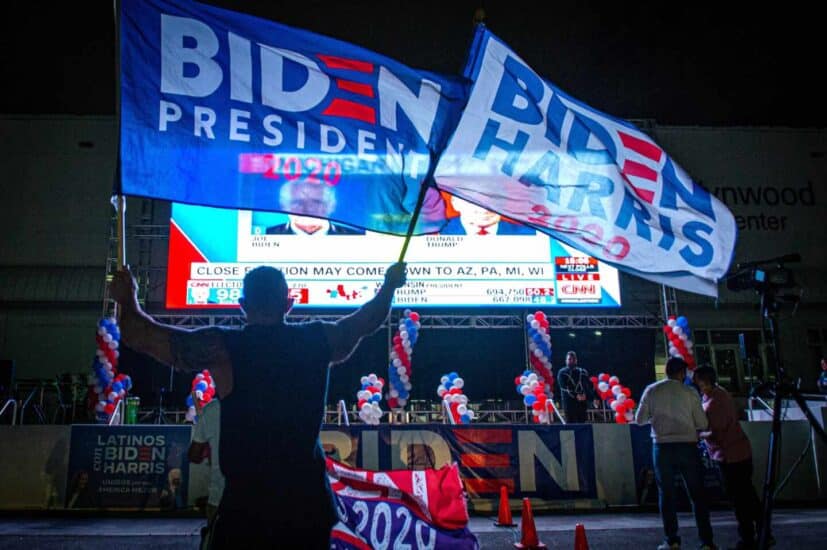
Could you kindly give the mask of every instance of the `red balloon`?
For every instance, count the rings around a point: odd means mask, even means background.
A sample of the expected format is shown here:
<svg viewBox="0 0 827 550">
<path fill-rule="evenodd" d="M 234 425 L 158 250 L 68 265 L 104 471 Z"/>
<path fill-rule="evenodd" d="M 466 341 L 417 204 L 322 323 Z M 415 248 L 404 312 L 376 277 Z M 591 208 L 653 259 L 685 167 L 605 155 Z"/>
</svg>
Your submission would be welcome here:
<svg viewBox="0 0 827 550">
<path fill-rule="evenodd" d="M 627 424 L 628 422 L 626 419 L 625 414 L 621 413 L 617 413 L 615 416 L 615 420 L 617 424 Z"/>
<path fill-rule="evenodd" d="M 609 375 L 605 373 L 601 373 L 598 378 L 599 378 L 599 381 L 608 382 L 610 378 L 610 376 Z"/>
<path fill-rule="evenodd" d="M 417 322 L 420 320 L 420 315 L 416 312 L 411 312 L 409 316 L 409 317 L 412 321 Z"/>
<path fill-rule="evenodd" d="M 360 409 L 361 409 L 364 403 L 365 405 L 366 401 L 367 400 L 361 399 L 359 401 L 358 399 L 357 408 Z"/>
<path fill-rule="evenodd" d="M 519 386 L 520 384 L 521 386 L 520 376 L 517 376 L 515 379 L 515 385 Z"/>
<path fill-rule="evenodd" d="M 636 405 L 635 401 L 630 398 L 626 399 L 624 403 L 626 404 L 627 410 L 633 410 Z"/>
<path fill-rule="evenodd" d="M 628 387 L 624 387 L 622 388 L 622 392 L 627 398 L 632 396 L 631 388 L 630 390 Z"/>
<path fill-rule="evenodd" d="M 532 405 L 532 407 L 534 410 L 541 411 L 544 409 L 544 404 L 539 401 L 535 401 Z"/>
<path fill-rule="evenodd" d="M 394 336 L 392 340 L 394 344 L 400 344 L 401 346 L 401 336 L 399 336 L 398 334 Z"/>
<path fill-rule="evenodd" d="M 590 377 L 591 382 L 596 386 L 597 385 L 599 381 L 597 377 L 595 376 L 591 376 L 593 377 Z"/>
<path fill-rule="evenodd" d="M 115 405 L 112 403 L 107 403 L 109 404 L 105 405 L 104 410 L 106 413 L 111 415 L 114 411 L 115 409 Z"/>
</svg>

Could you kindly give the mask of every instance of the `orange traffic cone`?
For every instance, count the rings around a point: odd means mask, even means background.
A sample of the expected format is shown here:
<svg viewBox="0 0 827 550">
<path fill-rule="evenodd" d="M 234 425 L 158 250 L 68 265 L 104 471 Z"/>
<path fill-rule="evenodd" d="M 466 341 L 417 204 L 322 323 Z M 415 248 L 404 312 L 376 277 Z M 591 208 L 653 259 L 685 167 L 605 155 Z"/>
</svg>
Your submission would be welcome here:
<svg viewBox="0 0 827 550">
<path fill-rule="evenodd" d="M 529 498 L 523 498 L 522 516 L 521 525 L 521 541 L 514 544 L 515 548 L 529 550 L 545 550 L 548 546 L 539 541 L 531 509 Z"/>
<path fill-rule="evenodd" d="M 585 528 L 583 524 L 576 524 L 575 531 L 575 535 L 574 550 L 589 550 L 588 542 L 586 537 Z"/>
<path fill-rule="evenodd" d="M 495 522 L 495 526 L 502 527 L 513 527 L 516 525 L 513 520 L 508 497 L 507 487 L 503 484 L 500 489 L 498 517 L 497 521 Z"/>
</svg>

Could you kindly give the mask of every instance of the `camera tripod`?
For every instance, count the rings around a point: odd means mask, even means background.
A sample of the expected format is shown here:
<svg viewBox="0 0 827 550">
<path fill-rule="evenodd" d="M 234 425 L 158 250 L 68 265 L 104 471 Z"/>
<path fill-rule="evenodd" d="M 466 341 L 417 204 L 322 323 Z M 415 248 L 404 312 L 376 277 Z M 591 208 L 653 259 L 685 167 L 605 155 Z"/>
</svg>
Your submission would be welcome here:
<svg viewBox="0 0 827 550">
<path fill-rule="evenodd" d="M 792 398 L 804 414 L 813 430 L 827 443 L 827 435 L 815 418 L 797 387 L 787 377 L 781 361 L 778 338 L 778 322 L 779 305 L 774 286 L 764 284 L 759 291 L 761 295 L 761 308 L 762 322 L 765 322 L 773 349 L 773 365 L 775 376 L 774 382 L 764 384 L 752 390 L 751 396 L 765 390 L 773 397 L 773 408 L 771 432 L 768 444 L 768 457 L 763 489 L 763 506 L 761 526 L 758 535 L 759 548 L 763 550 L 768 548 L 769 536 L 771 528 L 774 495 L 776 487 L 780 458 L 782 401 L 786 398 Z"/>
</svg>

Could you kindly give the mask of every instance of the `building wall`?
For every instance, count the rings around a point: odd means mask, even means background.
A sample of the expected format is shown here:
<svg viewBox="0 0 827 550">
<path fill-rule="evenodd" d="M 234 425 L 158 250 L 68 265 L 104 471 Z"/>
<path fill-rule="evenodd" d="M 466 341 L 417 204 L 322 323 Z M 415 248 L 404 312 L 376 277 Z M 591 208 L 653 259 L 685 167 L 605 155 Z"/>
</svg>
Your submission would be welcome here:
<svg viewBox="0 0 827 550">
<path fill-rule="evenodd" d="M 8 117 L 0 117 L 0 233 L 0 357 L 16 359 L 18 377 L 47 377 L 64 371 L 87 372 L 93 351 L 94 322 L 101 314 L 106 260 L 110 254 L 111 208 L 109 201 L 115 166 L 116 126 L 112 117 Z M 655 125 L 648 129 L 656 140 L 693 176 L 729 205 L 742 227 L 734 262 L 744 262 L 798 252 L 804 261 L 790 266 L 804 291 L 795 316 L 785 301 L 781 323 L 781 350 L 792 376 L 803 376 L 806 387 L 814 384 L 816 366 L 812 362 L 827 335 L 827 256 L 822 245 L 827 209 L 827 130 L 800 130 L 781 128 L 730 128 L 662 127 Z M 137 241 L 134 237 L 138 224 L 164 224 L 168 219 L 168 204 L 131 198 L 126 216 L 132 232 L 127 241 L 128 262 L 153 266 L 147 276 L 149 303 L 157 312 L 163 302 L 167 243 L 162 239 Z M 752 292 L 729 292 L 723 286 L 719 301 L 679 292 L 679 311 L 688 316 L 694 329 L 759 329 L 758 297 Z M 622 308 L 601 313 L 658 314 L 659 286 L 622 274 Z M 812 334 L 819 334 L 818 346 L 812 343 Z"/>
</svg>

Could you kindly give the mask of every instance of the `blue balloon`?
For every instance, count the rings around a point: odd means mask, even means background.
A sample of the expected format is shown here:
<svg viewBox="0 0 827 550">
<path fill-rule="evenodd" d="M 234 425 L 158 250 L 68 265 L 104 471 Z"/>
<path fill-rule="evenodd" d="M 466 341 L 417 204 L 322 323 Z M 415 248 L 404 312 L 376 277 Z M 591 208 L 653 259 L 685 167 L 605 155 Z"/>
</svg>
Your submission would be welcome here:
<svg viewBox="0 0 827 550">
<path fill-rule="evenodd" d="M 456 372 L 452 372 L 448 374 L 448 378 L 453 381 L 455 379 L 459 376 Z"/>
<path fill-rule="evenodd" d="M 124 390 L 123 384 L 120 382 L 115 382 L 112 386 L 112 390 L 116 392 L 120 392 L 123 388 Z"/>
<path fill-rule="evenodd" d="M 536 401 L 536 396 L 531 394 L 530 394 L 526 396 L 525 395 L 524 402 L 526 406 L 532 406 Z"/>
<path fill-rule="evenodd" d="M 186 399 L 186 403 L 187 407 L 193 407 L 194 405 L 194 401 L 192 395 L 188 395 Z"/>
<path fill-rule="evenodd" d="M 452 381 L 450 380 L 444 384 L 444 386 L 446 390 L 450 390 L 453 386 Z"/>
<path fill-rule="evenodd" d="M 523 374 L 523 376 L 528 376 L 533 372 L 530 370 L 525 370 Z"/>
<path fill-rule="evenodd" d="M 516 388 L 517 393 L 520 395 L 522 395 L 522 391 L 523 385 L 518 385 Z"/>
<path fill-rule="evenodd" d="M 469 424 L 471 419 L 470 418 L 468 414 L 462 414 L 460 418 L 462 423 L 465 424 Z"/>
<path fill-rule="evenodd" d="M 374 393 L 371 397 L 371 401 L 377 403 L 381 400 L 381 395 L 378 393 Z"/>
<path fill-rule="evenodd" d="M 684 328 L 688 327 L 688 319 L 684 316 L 678 316 L 676 320 L 676 324 Z"/>
<path fill-rule="evenodd" d="M 197 383 L 195 387 L 196 390 L 205 391 L 207 390 L 208 386 L 208 384 L 202 380 Z"/>
</svg>

